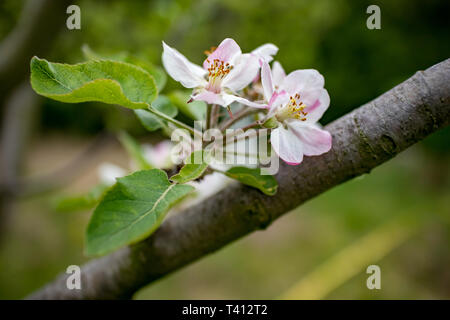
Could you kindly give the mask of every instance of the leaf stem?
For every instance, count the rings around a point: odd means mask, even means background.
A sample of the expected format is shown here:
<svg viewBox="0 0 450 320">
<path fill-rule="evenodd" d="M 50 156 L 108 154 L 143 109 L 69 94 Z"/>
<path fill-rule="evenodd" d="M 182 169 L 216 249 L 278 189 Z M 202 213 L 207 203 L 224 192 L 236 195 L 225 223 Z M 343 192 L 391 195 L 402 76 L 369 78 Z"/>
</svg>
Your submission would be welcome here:
<svg viewBox="0 0 450 320">
<path fill-rule="evenodd" d="M 190 126 L 183 123 L 170 117 L 163 113 L 155 109 L 150 106 L 148 106 L 148 111 L 149 111 L 157 116 L 158 116 L 174 124 L 179 127 L 187 130 L 195 136 L 196 135 L 202 137 L 202 133 L 199 132 Z"/>
</svg>

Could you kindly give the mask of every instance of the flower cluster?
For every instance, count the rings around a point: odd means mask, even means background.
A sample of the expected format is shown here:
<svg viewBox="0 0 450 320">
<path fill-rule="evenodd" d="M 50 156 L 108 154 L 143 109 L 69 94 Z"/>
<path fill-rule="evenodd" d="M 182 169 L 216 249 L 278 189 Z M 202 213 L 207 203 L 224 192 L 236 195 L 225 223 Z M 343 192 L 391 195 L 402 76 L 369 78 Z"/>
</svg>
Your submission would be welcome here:
<svg viewBox="0 0 450 320">
<path fill-rule="evenodd" d="M 304 155 L 309 156 L 319 155 L 329 151 L 333 142 L 330 133 L 320 128 L 318 121 L 329 106 L 330 100 L 328 93 L 324 86 L 324 77 L 316 70 L 310 69 L 296 70 L 287 75 L 279 62 L 274 61 L 271 68 L 269 64 L 279 49 L 273 44 L 266 44 L 261 46 L 249 53 L 243 53 L 237 43 L 229 38 L 222 41 L 218 47 L 205 52 L 207 56 L 202 66 L 195 65 L 179 52 L 163 42 L 163 50 L 162 59 L 165 69 L 172 78 L 181 83 L 184 87 L 193 89 L 190 101 L 199 100 L 207 103 L 209 108 L 216 106 L 228 107 L 235 102 L 244 106 L 239 114 L 252 114 L 245 109 L 252 109 L 261 114 L 256 124 L 261 127 L 270 128 L 271 132 L 270 140 L 273 149 L 281 159 L 290 164 L 298 164 L 302 162 Z M 223 121 L 230 124 L 234 121 Z M 219 128 L 226 129 L 226 125 Z"/>
</svg>

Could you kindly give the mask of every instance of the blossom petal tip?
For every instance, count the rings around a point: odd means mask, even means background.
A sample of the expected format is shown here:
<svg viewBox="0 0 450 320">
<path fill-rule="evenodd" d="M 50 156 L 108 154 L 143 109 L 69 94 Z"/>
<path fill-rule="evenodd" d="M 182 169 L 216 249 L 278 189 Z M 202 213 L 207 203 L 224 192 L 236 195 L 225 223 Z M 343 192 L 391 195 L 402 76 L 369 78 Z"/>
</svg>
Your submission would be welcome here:
<svg viewBox="0 0 450 320">
<path fill-rule="evenodd" d="M 282 160 L 287 164 L 293 166 L 299 165 L 301 162 L 297 162 L 299 163 L 295 162 L 290 162 Z"/>
</svg>

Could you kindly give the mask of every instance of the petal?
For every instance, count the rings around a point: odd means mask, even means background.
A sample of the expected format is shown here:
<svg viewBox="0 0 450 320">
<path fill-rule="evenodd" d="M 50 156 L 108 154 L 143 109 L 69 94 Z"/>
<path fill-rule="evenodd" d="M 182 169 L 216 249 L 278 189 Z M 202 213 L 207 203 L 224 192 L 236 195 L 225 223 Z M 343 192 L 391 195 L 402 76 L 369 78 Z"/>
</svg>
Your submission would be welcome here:
<svg viewBox="0 0 450 320">
<path fill-rule="evenodd" d="M 286 76 L 286 74 L 283 68 L 279 62 L 277 61 L 275 61 L 272 66 L 272 71 L 273 83 L 274 85 L 279 87 Z"/>
<path fill-rule="evenodd" d="M 268 112 L 267 118 L 269 118 L 273 116 L 276 112 L 279 106 L 286 104 L 289 100 L 289 95 L 286 91 L 283 91 L 279 92 L 274 92 L 269 102 L 269 114 Z"/>
<path fill-rule="evenodd" d="M 232 103 L 233 102 L 238 102 L 244 105 L 249 106 L 255 108 L 263 109 L 267 109 L 268 105 L 264 103 L 259 103 L 251 101 L 248 100 L 242 97 L 230 94 L 228 94 L 222 93 L 221 95 L 226 104 L 226 106 Z"/>
<path fill-rule="evenodd" d="M 309 125 L 303 122 L 293 120 L 288 122 L 288 126 L 295 134 L 299 138 L 302 143 L 303 149 L 303 153 L 308 156 L 320 155 L 327 152 L 331 149 L 332 143 L 332 136 L 328 131 L 320 129 L 318 126 L 313 125 Z"/>
<path fill-rule="evenodd" d="M 274 87 L 272 77 L 272 75 L 269 64 L 265 61 L 262 61 L 261 72 L 261 81 L 263 89 L 264 98 L 268 101 L 270 100 L 273 95 L 274 91 Z"/>
<path fill-rule="evenodd" d="M 203 68 L 207 70 L 211 62 L 215 59 L 217 59 L 224 62 L 224 63 L 229 62 L 236 56 L 240 55 L 242 53 L 240 48 L 238 44 L 234 40 L 230 38 L 225 38 L 220 44 L 214 51 L 213 53 L 209 55 L 207 59 L 203 63 Z"/>
<path fill-rule="evenodd" d="M 259 47 L 252 51 L 252 55 L 253 54 L 258 56 L 268 63 L 272 61 L 273 60 L 273 56 L 277 54 L 278 50 L 278 47 L 273 44 L 269 43 L 268 43 Z"/>
<path fill-rule="evenodd" d="M 242 54 L 234 63 L 233 68 L 229 74 L 225 77 L 222 83 L 222 87 L 226 87 L 234 91 L 238 91 L 242 89 L 252 82 L 253 79 L 257 76 L 260 66 L 258 57 L 254 55 L 250 54 Z"/>
<path fill-rule="evenodd" d="M 303 70 L 297 70 L 292 72 L 288 75 L 285 78 L 281 83 L 280 88 L 285 90 L 292 95 L 302 91 L 314 89 L 319 88 L 323 88 L 324 84 L 324 79 L 322 75 L 316 70 L 312 69 L 307 69 Z"/>
<path fill-rule="evenodd" d="M 193 96 L 192 97 L 193 100 L 203 101 L 209 104 L 216 104 L 224 106 L 228 106 L 224 100 L 221 95 L 208 90 L 204 90 L 199 93 Z"/>
<path fill-rule="evenodd" d="M 283 160 L 289 164 L 294 165 L 301 163 L 303 159 L 303 147 L 301 141 L 289 127 L 287 129 L 282 126 L 280 126 L 271 132 L 271 144 L 274 150 L 279 156 Z"/>
<path fill-rule="evenodd" d="M 203 79 L 207 72 L 199 66 L 196 65 L 187 60 L 188 59 L 176 50 L 177 49 L 172 48 L 163 42 L 163 48 L 162 61 L 165 68 L 168 74 L 175 80 L 181 83 L 184 87 L 189 88 L 193 88 L 199 86 L 205 85 L 207 80 Z"/>
<path fill-rule="evenodd" d="M 330 103 L 330 98 L 326 89 L 322 88 L 318 88 L 310 91 L 301 92 L 301 100 L 308 106 L 303 110 L 307 112 L 306 121 L 308 123 L 316 123 L 322 116 L 328 108 Z"/>
</svg>

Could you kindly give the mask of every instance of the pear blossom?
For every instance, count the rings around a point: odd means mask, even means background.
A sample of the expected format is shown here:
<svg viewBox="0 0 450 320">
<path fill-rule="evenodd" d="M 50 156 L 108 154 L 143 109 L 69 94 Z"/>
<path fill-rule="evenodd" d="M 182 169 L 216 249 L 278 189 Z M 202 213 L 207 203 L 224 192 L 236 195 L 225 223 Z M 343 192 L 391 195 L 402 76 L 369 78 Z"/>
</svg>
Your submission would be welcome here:
<svg viewBox="0 0 450 320">
<path fill-rule="evenodd" d="M 186 88 L 193 88 L 193 92 L 191 96 L 191 100 L 200 100 L 210 104 L 217 104 L 226 107 L 236 101 L 252 107 L 263 108 L 264 106 L 260 104 L 251 102 L 244 98 L 237 95 L 237 92 L 246 87 L 258 74 L 260 67 L 260 60 L 269 62 L 279 49 L 274 44 L 266 44 L 257 48 L 251 53 L 243 54 L 239 46 L 233 39 L 227 38 L 221 42 L 219 46 L 211 52 L 206 52 L 208 56 L 203 63 L 202 67 L 192 63 L 183 55 L 175 49 L 163 42 L 163 48 L 162 61 L 165 68 L 169 75 L 175 80 L 179 82 Z"/>
<path fill-rule="evenodd" d="M 269 111 L 266 117 L 266 124 L 276 128 L 271 131 L 271 143 L 272 147 L 279 157 L 289 164 L 296 165 L 302 162 L 304 155 L 309 156 L 319 155 L 327 152 L 331 149 L 332 139 L 330 133 L 320 128 L 318 121 L 329 106 L 330 100 L 328 93 L 324 86 L 324 78 L 317 70 L 309 69 L 292 71 L 287 77 L 280 63 L 275 62 L 272 72 L 267 62 L 262 61 L 261 76 L 261 82 L 265 99 L 268 104 Z"/>
</svg>

